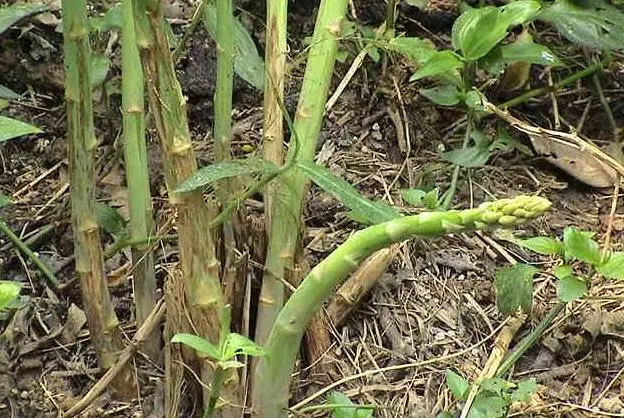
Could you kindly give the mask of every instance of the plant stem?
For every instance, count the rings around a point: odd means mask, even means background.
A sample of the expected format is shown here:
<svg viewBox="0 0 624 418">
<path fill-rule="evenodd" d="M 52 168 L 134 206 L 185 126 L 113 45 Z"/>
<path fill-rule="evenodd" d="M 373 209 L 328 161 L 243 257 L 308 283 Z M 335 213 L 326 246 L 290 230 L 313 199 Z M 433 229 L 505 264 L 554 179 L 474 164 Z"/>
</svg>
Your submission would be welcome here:
<svg viewBox="0 0 624 418">
<path fill-rule="evenodd" d="M 213 378 L 210 390 L 210 395 L 208 405 L 205 411 L 203 418 L 212 418 L 216 409 L 216 405 L 220 396 L 221 389 L 223 385 L 224 381 L 226 377 L 226 371 L 219 366 L 217 366 L 215 371 L 213 375 Z"/>
<path fill-rule="evenodd" d="M 178 234 L 168 234 L 168 235 L 140 237 L 132 239 L 121 239 L 114 242 L 110 247 L 106 248 L 104 254 L 104 258 L 107 259 L 111 257 L 126 247 L 141 246 L 148 245 L 150 252 L 155 244 L 161 241 L 173 241 L 178 239 Z"/>
<path fill-rule="evenodd" d="M 551 92 L 557 91 L 562 88 L 594 73 L 598 71 L 602 68 L 602 62 L 597 62 L 559 81 L 551 86 L 547 86 L 531 90 L 521 95 L 507 101 L 499 105 L 500 108 L 506 108 L 513 107 L 526 102 L 532 98 Z"/>
<path fill-rule="evenodd" d="M 511 353 L 501 364 L 498 368 L 495 375 L 496 377 L 500 377 L 507 373 L 515 363 L 519 360 L 521 356 L 533 346 L 552 323 L 561 311 L 566 307 L 567 303 L 565 302 L 561 302 L 551 310 L 534 329 L 517 344 Z"/>
<path fill-rule="evenodd" d="M 126 180 L 128 185 L 130 218 L 129 224 L 130 240 L 136 240 L 150 235 L 154 229 L 149 181 L 145 133 L 144 94 L 144 82 L 139 53 L 136 42 L 132 4 L 130 0 L 123 0 L 122 55 L 122 96 L 124 147 L 126 168 Z M 156 281 L 153 254 L 148 243 L 133 246 L 132 255 L 137 326 L 142 325 L 152 311 L 157 302 Z M 160 339 L 159 332 L 153 332 L 145 343 L 144 347 L 145 351 L 153 361 L 158 362 Z"/>
<path fill-rule="evenodd" d="M 283 101 L 285 74 L 285 65 L 287 45 L 287 18 L 288 0 L 267 0 L 267 19 L 265 60 L 266 66 L 266 73 L 264 87 L 263 149 L 265 159 L 279 165 L 283 163 L 284 146 L 283 117 L 280 105 Z M 267 185 L 264 196 L 266 232 L 269 237 L 274 207 L 274 202 L 278 197 L 278 184 Z"/>
<path fill-rule="evenodd" d="M 448 210 L 451 206 L 456 193 L 459 175 L 461 168 L 459 165 L 455 165 L 453 168 L 452 178 L 449 187 L 445 193 L 441 207 L 444 210 Z M 462 144 L 462 149 L 464 149 L 468 146 L 470 139 L 472 128 L 472 121 L 473 119 L 471 111 L 468 114 L 465 135 Z"/>
<path fill-rule="evenodd" d="M 174 64 L 177 63 L 191 38 L 195 31 L 203 16 L 204 0 L 199 0 L 194 11 L 191 21 L 185 32 L 183 36 L 178 43 L 173 53 L 173 60 Z"/>
<path fill-rule="evenodd" d="M 53 272 L 50 269 L 28 246 L 28 245 L 17 236 L 1 218 L 0 221 L 0 232 L 2 232 L 17 249 L 24 253 L 43 274 L 54 289 L 58 289 L 59 283 Z"/>
<path fill-rule="evenodd" d="M 101 368 L 106 369 L 113 366 L 118 353 L 123 347 L 117 319 L 111 301 L 105 275 L 99 228 L 94 211 L 95 201 L 95 154 L 97 143 L 94 132 L 90 71 L 91 51 L 89 42 L 85 0 L 62 0 L 66 82 L 67 128 L 68 132 L 70 188 L 72 227 L 74 237 L 75 269 L 81 285 L 83 303 L 93 345 L 98 355 L 98 361 Z M 114 383 L 121 396 L 134 396 L 132 375 L 128 372 L 119 375 Z"/>
<path fill-rule="evenodd" d="M 395 26 L 396 14 L 396 0 L 387 0 L 386 19 L 386 31 L 392 34 L 394 30 Z"/>
<path fill-rule="evenodd" d="M 234 24 L 233 19 L 232 0 L 216 0 L 217 12 L 217 73 L 215 95 L 214 99 L 215 107 L 215 123 L 214 127 L 215 151 L 215 158 L 218 163 L 230 159 L 230 145 L 232 129 L 231 125 L 233 82 L 233 77 L 234 73 L 233 66 L 234 47 L 232 29 Z M 226 185 L 224 194 L 222 201 L 227 199 L 231 194 L 229 189 Z"/>
<path fill-rule="evenodd" d="M 254 417 L 277 418 L 285 416 L 288 404 L 290 379 L 299 349 L 300 342 L 311 319 L 333 292 L 335 288 L 369 256 L 378 250 L 417 236 L 436 236 L 471 229 L 482 229 L 490 225 L 503 225 L 508 227 L 532 218 L 546 211 L 551 205 L 549 201 L 540 197 L 520 196 L 513 199 L 506 199 L 482 204 L 478 208 L 459 211 L 433 212 L 399 218 L 358 231 L 349 238 L 313 269 L 294 292 L 280 313 L 265 346 L 267 354 L 260 359 L 254 387 L 261 402 L 255 405 Z"/>
<path fill-rule="evenodd" d="M 322 0 L 318 14 L 311 48 L 309 54 L 290 144 L 300 141 L 296 146 L 291 146 L 288 153 L 288 160 L 296 158 L 300 161 L 313 161 L 334 66 L 342 24 L 347 6 L 348 0 Z M 298 168 L 294 167 L 281 177 L 282 182 L 279 186 L 281 190 L 280 197 L 274 201 L 273 221 L 271 227 L 264 275 L 259 303 L 255 342 L 264 343 L 283 305 L 284 289 L 282 282 L 286 272 L 292 269 L 301 226 L 300 221 L 305 193 L 309 183 L 306 177 Z"/>
</svg>

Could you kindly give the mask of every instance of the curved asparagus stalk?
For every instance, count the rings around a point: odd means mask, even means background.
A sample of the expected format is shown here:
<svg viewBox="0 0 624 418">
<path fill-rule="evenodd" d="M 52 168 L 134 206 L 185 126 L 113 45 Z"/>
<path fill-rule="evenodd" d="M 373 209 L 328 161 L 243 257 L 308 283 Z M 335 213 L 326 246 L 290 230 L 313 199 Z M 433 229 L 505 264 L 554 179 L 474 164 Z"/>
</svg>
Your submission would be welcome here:
<svg viewBox="0 0 624 418">
<path fill-rule="evenodd" d="M 506 199 L 485 203 L 474 209 L 460 211 L 434 212 L 399 218 L 361 230 L 354 234 L 312 270 L 286 303 L 270 333 L 266 347 L 267 355 L 260 360 L 258 372 L 253 387 L 260 392 L 258 397 L 261 401 L 254 412 L 256 417 L 280 417 L 285 416 L 288 403 L 290 378 L 299 349 L 300 342 L 311 319 L 333 292 L 336 285 L 340 284 L 359 264 L 374 252 L 399 242 L 419 236 L 437 236 L 472 229 L 483 229 L 489 226 L 513 226 L 535 217 L 549 209 L 551 204 L 547 199 L 533 196 L 519 196 L 513 199 Z"/>
</svg>

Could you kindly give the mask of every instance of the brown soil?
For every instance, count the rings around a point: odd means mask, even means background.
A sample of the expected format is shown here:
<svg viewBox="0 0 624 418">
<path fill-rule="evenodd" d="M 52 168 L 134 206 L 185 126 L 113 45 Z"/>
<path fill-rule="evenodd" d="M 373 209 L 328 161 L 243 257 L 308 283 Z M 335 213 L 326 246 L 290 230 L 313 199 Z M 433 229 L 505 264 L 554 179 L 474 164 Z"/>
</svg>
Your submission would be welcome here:
<svg viewBox="0 0 624 418">
<path fill-rule="evenodd" d="M 0 417 L 53 418 L 79 400 L 101 376 L 84 322 L 79 289 L 73 278 L 73 250 L 68 199 L 61 35 L 41 22 L 23 22 L 0 36 L 0 83 L 23 95 L 1 113 L 39 126 L 45 133 L 0 144 L 0 193 L 13 197 L 14 204 L 0 210 L 0 216 L 53 269 L 63 288 L 53 292 L 33 265 L 0 236 L 0 277 L 24 284 L 21 306 L 0 321 Z M 491 352 L 493 332 L 505 321 L 495 307 L 493 279 L 497 269 L 508 265 L 507 257 L 551 267 L 553 260 L 520 250 L 494 231 L 475 235 L 459 234 L 439 239 L 406 243 L 382 280 L 343 325 L 331 330 L 331 347 L 322 361 L 338 373 L 331 380 L 347 379 L 335 388 L 359 403 L 378 405 L 378 417 L 425 417 L 456 406 L 444 382 L 444 371 L 451 368 L 474 380 Z M 369 196 L 403 206 L 398 189 L 434 185 L 445 191 L 450 182 L 452 167 L 439 159 L 439 147 L 453 148 L 461 145 L 463 129 L 455 129 L 463 112 L 434 106 L 418 93 L 420 86 L 408 82 L 411 72 L 405 63 L 392 57 L 384 74 L 381 64 L 367 60 L 324 121 L 319 148 L 321 162 Z M 517 416 L 580 417 L 624 413 L 620 372 L 624 365 L 621 343 L 623 285 L 595 280 L 589 298 L 570 305 L 541 340 L 517 364 L 513 376 L 537 379 L 541 389 L 531 403 L 514 409 Z M 487 200 L 523 193 L 539 193 L 554 201 L 554 211 L 519 230 L 519 235 L 559 235 L 568 224 L 595 232 L 603 243 L 609 228 L 613 249 L 623 248 L 624 209 L 618 201 L 614 218 L 610 219 L 611 192 L 589 188 L 541 160 L 514 151 L 495 155 L 485 167 L 461 172 L 455 207 L 465 208 Z M 190 125 L 202 165 L 211 161 L 212 100 L 215 75 L 215 45 L 201 28 L 197 30 L 177 71 L 189 104 Z M 124 211 L 127 205 L 120 143 L 120 96 L 99 94 L 95 108 L 97 113 L 99 199 Z M 306 212 L 305 257 L 313 265 L 358 227 L 346 217 L 346 209 L 313 186 Z M 162 372 L 139 356 L 131 364 L 141 385 L 140 401 L 119 402 L 107 394 L 99 397 L 82 417 L 162 417 Z M 590 106 L 580 133 L 604 143 L 612 140 L 607 120 L 589 82 L 583 81 L 556 96 L 561 120 L 576 127 L 586 105 Z M 237 77 L 235 84 L 234 152 L 239 155 L 261 146 L 262 95 Z M 304 37 L 312 32 L 317 1 L 292 1 L 290 61 L 294 64 L 288 86 L 286 106 L 293 113 L 303 70 Z M 452 12 L 421 12 L 402 4 L 398 30 L 448 46 Z M 125 266 L 129 255 L 121 253 L 106 262 L 115 309 L 128 339 L 135 332 L 131 285 Z M 556 282 L 545 274 L 537 280 L 534 310 L 514 341 L 519 341 L 556 303 Z M 316 405 L 325 399 L 321 392 L 330 382 L 316 369 L 303 369 L 292 399 Z M 151 179 L 159 226 L 169 221 L 158 148 L 150 142 Z M 542 97 L 514 110 L 515 115 L 538 126 L 552 127 L 552 98 Z M 608 71 L 600 78 L 620 126 L 624 126 L 623 72 Z M 385 3 L 380 0 L 356 0 L 349 14 L 362 24 L 379 25 L 385 19 Z M 239 1 L 241 15 L 262 50 L 264 8 L 252 1 Z M 156 251 L 160 284 L 176 260 L 174 244 L 165 244 Z M 336 67 L 332 93 L 359 50 L 350 42 L 351 58 Z M 396 132 L 407 124 L 411 141 L 407 149 L 400 147 Z M 505 94 L 492 87 L 486 93 L 496 102 L 520 93 Z M 495 132 L 498 122 L 490 118 L 481 123 L 486 132 Z M 531 80 L 531 88 L 543 85 L 547 77 L 537 73 Z M 111 83 L 118 81 L 120 69 L 114 68 L 109 75 Z M 392 109 L 399 109 L 399 126 L 391 118 Z M 380 372 L 356 378 L 351 377 L 372 370 Z M 517 140 L 527 143 L 527 139 L 513 132 Z M 566 76 L 564 69 L 552 78 Z M 563 49 L 571 46 L 557 39 Z"/>
</svg>

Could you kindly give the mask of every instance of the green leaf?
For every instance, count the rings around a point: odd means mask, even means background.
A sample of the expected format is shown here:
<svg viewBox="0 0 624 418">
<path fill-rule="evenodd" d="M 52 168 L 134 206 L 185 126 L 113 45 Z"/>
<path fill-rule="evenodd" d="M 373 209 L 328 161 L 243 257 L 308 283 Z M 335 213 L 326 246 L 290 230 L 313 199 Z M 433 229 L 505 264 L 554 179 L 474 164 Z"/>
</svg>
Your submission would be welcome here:
<svg viewBox="0 0 624 418">
<path fill-rule="evenodd" d="M 573 269 L 571 266 L 567 265 L 561 265 L 556 268 L 553 272 L 554 276 L 558 279 L 562 279 L 569 276 L 573 275 Z"/>
<path fill-rule="evenodd" d="M 394 219 L 401 215 L 395 209 L 382 201 L 373 201 L 364 197 L 352 186 L 343 179 L 324 167 L 317 165 L 312 162 L 304 163 L 299 162 L 297 165 L 311 180 L 321 188 L 336 198 L 344 205 L 352 211 L 357 218 L 364 219 L 371 224 L 375 224 L 380 223 Z"/>
<path fill-rule="evenodd" d="M 42 4 L 27 4 L 16 4 L 8 6 L 4 6 L 0 7 L 0 34 L 1 34 L 18 21 L 26 17 L 48 10 L 49 6 Z"/>
<path fill-rule="evenodd" d="M 522 247 L 526 248 L 540 254 L 546 255 L 550 255 L 561 254 L 563 251 L 563 246 L 560 240 L 554 238 L 543 236 L 534 237 L 517 241 L 517 244 Z"/>
<path fill-rule="evenodd" d="M 423 207 L 424 205 L 423 199 L 428 194 L 424 190 L 418 189 L 401 189 L 400 194 L 403 200 L 408 204 L 417 207 Z"/>
<path fill-rule="evenodd" d="M 457 400 L 464 400 L 467 395 L 470 388 L 469 382 L 461 376 L 451 370 L 445 370 L 445 378 L 447 386 L 453 395 Z"/>
<path fill-rule="evenodd" d="M 217 181 L 229 178 L 246 175 L 253 175 L 261 173 L 273 173 L 279 170 L 279 167 L 267 160 L 260 158 L 248 158 L 244 159 L 226 161 L 209 165 L 201 168 L 184 181 L 176 188 L 176 192 L 188 192 L 205 187 Z"/>
<path fill-rule="evenodd" d="M 0 116 L 0 143 L 18 137 L 31 134 L 43 132 L 39 128 L 25 123 L 18 120 L 9 118 L 4 116 Z"/>
<path fill-rule="evenodd" d="M 222 354 L 222 360 L 231 360 L 237 355 L 244 355 L 257 357 L 266 355 L 265 351 L 262 347 L 246 337 L 236 333 L 230 333 L 226 338 Z"/>
<path fill-rule="evenodd" d="M 508 28 L 514 26 L 523 24 L 535 18 L 540 10 L 541 6 L 539 2 L 534 0 L 514 0 L 516 1 L 511 1 L 498 9 L 501 10 L 501 20 L 506 24 Z"/>
<path fill-rule="evenodd" d="M 170 342 L 175 343 L 181 343 L 193 349 L 203 356 L 206 356 L 214 360 L 221 360 L 219 349 L 214 345 L 209 342 L 203 338 L 192 334 L 179 333 L 174 335 Z"/>
<path fill-rule="evenodd" d="M 621 50 L 624 46 L 624 12 L 602 0 L 586 0 L 582 1 L 566 0 L 555 0 L 555 2 L 544 8 L 537 18 L 553 24 L 562 35 L 572 42 L 603 50 Z"/>
<path fill-rule="evenodd" d="M 0 311 L 1 311 L 7 308 L 16 300 L 19 295 L 21 289 L 21 285 L 19 283 L 11 281 L 0 281 Z"/>
<path fill-rule="evenodd" d="M 480 93 L 474 89 L 472 89 L 466 93 L 464 98 L 464 102 L 469 109 L 480 111 L 484 111 L 482 97 Z"/>
<path fill-rule="evenodd" d="M 480 167 L 486 164 L 490 156 L 489 150 L 476 146 L 447 151 L 443 153 L 441 158 L 456 165 L 469 168 Z"/>
<path fill-rule="evenodd" d="M 600 274 L 607 278 L 620 279 L 624 279 L 624 252 L 613 252 L 605 262 L 596 266 L 596 271 Z"/>
<path fill-rule="evenodd" d="M 104 84 L 105 80 L 109 70 L 110 62 L 108 58 L 104 55 L 92 55 L 90 64 L 91 76 L 91 85 L 92 89 L 99 87 Z"/>
<path fill-rule="evenodd" d="M 518 383 L 517 388 L 512 392 L 511 397 L 512 402 L 528 402 L 537 390 L 537 384 L 536 379 L 532 378 L 530 379 L 524 380 Z"/>
<path fill-rule="evenodd" d="M 345 395 L 334 390 L 328 397 L 328 403 L 332 405 L 341 406 L 333 409 L 331 417 L 334 418 L 372 418 L 374 409 L 370 408 L 362 408 L 355 404 Z"/>
<path fill-rule="evenodd" d="M 526 312 L 530 312 L 532 308 L 533 296 L 533 278 L 540 270 L 530 265 L 519 263 L 515 264 L 515 265 L 501 269 L 496 274 L 495 281 L 497 309 L 505 315 L 509 315 L 513 314 L 520 308 Z"/>
<path fill-rule="evenodd" d="M 534 43 L 530 36 L 526 36 L 520 38 L 515 42 L 498 47 L 500 50 L 500 58 L 503 63 L 507 63 L 518 62 L 518 61 L 554 67 L 564 65 L 562 61 L 547 47 L 540 44 Z"/>
<path fill-rule="evenodd" d="M 436 51 L 431 56 L 417 71 L 410 79 L 410 81 L 418 80 L 427 77 L 435 77 L 447 73 L 460 67 L 463 65 L 461 57 L 450 50 L 446 50 L 442 51 Z"/>
<path fill-rule="evenodd" d="M 432 43 L 428 40 L 415 37 L 397 37 L 388 41 L 386 45 L 386 49 L 399 53 L 405 56 L 413 62 L 418 65 L 424 64 L 427 61 L 437 52 Z"/>
<path fill-rule="evenodd" d="M 503 418 L 507 416 L 508 402 L 502 397 L 486 391 L 477 394 L 468 414 L 466 418 Z"/>
<path fill-rule="evenodd" d="M 16 93 L 7 87 L 3 85 L 0 85 L 0 98 L 10 100 L 14 100 L 19 99 L 20 95 Z"/>
<path fill-rule="evenodd" d="M 406 0 L 406 2 L 408 5 L 416 7 L 422 10 L 426 10 L 428 5 L 427 0 Z"/>
<path fill-rule="evenodd" d="M 490 6 L 470 9 L 463 13 L 456 21 L 452 29 L 452 42 L 455 48 L 461 50 L 465 59 L 471 61 L 477 60 L 487 54 L 501 41 L 506 37 L 509 27 L 523 23 L 531 18 L 536 14 L 540 7 L 538 2 L 530 0 L 518 0 L 498 8 Z"/>
<path fill-rule="evenodd" d="M 103 203 L 96 203 L 94 208 L 97 221 L 100 226 L 108 233 L 116 237 L 124 236 L 128 234 L 127 226 L 128 222 L 121 216 L 117 210 Z"/>
<path fill-rule="evenodd" d="M 432 210 L 436 209 L 438 208 L 440 204 L 439 199 L 439 188 L 436 187 L 428 192 L 425 196 L 423 200 L 426 208 Z"/>
<path fill-rule="evenodd" d="M 568 227 L 564 229 L 563 242 L 565 257 L 567 260 L 574 258 L 592 265 L 599 265 L 601 262 L 601 256 L 598 243 L 593 240 L 581 231 L 573 227 Z"/>
<path fill-rule="evenodd" d="M 117 4 L 111 8 L 102 16 L 92 17 L 89 21 L 90 30 L 96 32 L 103 33 L 112 30 L 121 30 L 123 25 L 123 9 L 121 4 Z"/>
<path fill-rule="evenodd" d="M 234 24 L 232 29 L 234 40 L 234 48 L 235 52 L 234 59 L 234 70 L 236 74 L 251 85 L 255 87 L 259 90 L 263 90 L 265 73 L 263 60 L 260 56 L 253 40 L 246 29 L 238 19 L 234 18 Z M 205 2 L 204 7 L 203 22 L 204 26 L 214 40 L 216 40 L 217 25 L 216 6 L 211 2 Z"/>
<path fill-rule="evenodd" d="M 583 280 L 575 276 L 567 276 L 559 279 L 558 286 L 558 297 L 561 301 L 566 302 L 577 300 L 584 296 L 588 290 L 587 283 Z"/>
<path fill-rule="evenodd" d="M 491 394 L 495 394 L 499 396 L 503 396 L 506 392 L 512 385 L 512 384 L 505 380 L 497 377 L 492 377 L 494 378 L 489 378 L 482 381 L 479 388 L 483 391 L 490 392 Z"/>
<path fill-rule="evenodd" d="M 439 105 L 444 106 L 454 106 L 460 102 L 460 93 L 457 87 L 453 85 L 445 85 L 426 89 L 420 89 L 419 93 L 426 97 L 426 98 Z"/>
<path fill-rule="evenodd" d="M 496 7 L 487 7 L 470 9 L 462 14 L 455 22 L 452 29 L 452 42 L 454 47 L 462 52 L 465 59 L 472 61 L 476 60 L 484 56 L 500 42 L 507 34 L 507 25 L 503 22 L 499 20 L 500 12 Z"/>
<path fill-rule="evenodd" d="M 0 208 L 10 205 L 13 203 L 12 199 L 8 196 L 2 193 L 0 193 Z"/>
</svg>

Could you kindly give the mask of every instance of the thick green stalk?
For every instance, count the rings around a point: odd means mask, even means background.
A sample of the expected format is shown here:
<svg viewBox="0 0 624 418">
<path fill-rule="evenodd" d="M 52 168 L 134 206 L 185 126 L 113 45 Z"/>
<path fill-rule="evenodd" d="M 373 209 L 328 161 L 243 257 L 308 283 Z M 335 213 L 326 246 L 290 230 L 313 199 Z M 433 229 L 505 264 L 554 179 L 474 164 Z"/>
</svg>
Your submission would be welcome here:
<svg viewBox="0 0 624 418">
<path fill-rule="evenodd" d="M 264 88 L 264 97 L 263 146 L 265 159 L 279 165 L 283 162 L 284 147 L 283 116 L 280 105 L 283 101 L 285 74 L 285 65 L 287 45 L 287 18 L 288 0 L 267 0 L 267 11 L 266 48 L 265 54 L 266 72 Z M 273 202 L 277 199 L 277 184 L 269 184 L 264 195 L 264 204 L 267 235 L 270 235 L 270 229 L 274 206 Z"/>
<path fill-rule="evenodd" d="M 309 54 L 294 125 L 295 134 L 291 135 L 291 144 L 300 141 L 297 147 L 289 147 L 288 160 L 295 157 L 300 161 L 312 161 L 315 154 L 335 61 L 342 25 L 348 2 L 347 0 L 322 0 L 317 18 L 312 44 Z M 309 184 L 307 176 L 294 166 L 280 180 L 280 197 L 273 202 L 274 208 L 265 268 L 259 304 L 256 337 L 256 341 L 260 344 L 264 343 L 283 305 L 284 295 L 284 287 L 281 281 L 284 277 L 286 272 L 292 269 L 301 226 L 300 221 L 305 193 Z"/>
<path fill-rule="evenodd" d="M 373 253 L 394 244 L 419 236 L 437 236 L 472 229 L 482 229 L 491 225 L 511 226 L 535 217 L 547 210 L 551 205 L 549 201 L 540 197 L 520 196 L 513 199 L 506 199 L 485 203 L 476 208 L 461 211 L 433 212 L 399 218 L 361 230 L 355 233 L 312 270 L 289 299 L 280 314 L 271 332 L 265 348 L 268 354 L 261 358 L 253 387 L 258 393 L 259 404 L 255 405 L 254 416 L 264 418 L 277 418 L 285 416 L 288 404 L 290 379 L 299 349 L 300 342 L 310 321 L 339 284 L 364 260 Z"/>
<path fill-rule="evenodd" d="M 123 0 L 122 57 L 122 99 L 124 146 L 126 169 L 126 178 L 129 194 L 130 223 L 129 221 L 130 240 L 137 240 L 151 235 L 154 231 L 146 148 L 144 104 L 144 82 L 139 53 L 136 43 L 132 4 L 131 0 Z M 154 260 L 149 243 L 135 245 L 132 249 L 132 255 L 137 327 L 147 319 L 157 302 Z M 160 333 L 155 330 L 144 343 L 144 349 L 153 361 L 157 362 L 160 342 Z"/>
<path fill-rule="evenodd" d="M 80 281 L 85 312 L 93 345 L 96 350 L 100 367 L 105 370 L 113 365 L 119 352 L 123 347 L 117 318 L 113 308 L 107 286 L 98 224 L 94 213 L 95 197 L 95 154 L 97 143 L 94 132 L 90 72 L 91 52 L 89 43 L 85 0 L 62 0 L 66 81 L 67 128 L 68 132 L 70 189 L 72 226 L 74 238 L 75 266 L 77 276 Z M 117 379 L 116 387 L 121 390 L 124 383 L 128 384 L 125 395 L 132 396 L 131 373 L 123 373 Z"/>
<path fill-rule="evenodd" d="M 232 29 L 234 25 L 233 17 L 232 0 L 216 0 L 217 14 L 217 76 L 214 100 L 215 108 L 215 123 L 214 127 L 215 153 L 216 160 L 220 162 L 230 158 L 230 144 L 232 132 L 231 120 L 232 108 L 233 80 L 234 70 L 233 71 L 234 46 Z M 225 200 L 229 199 L 231 196 L 227 186 L 225 189 Z"/>
</svg>

